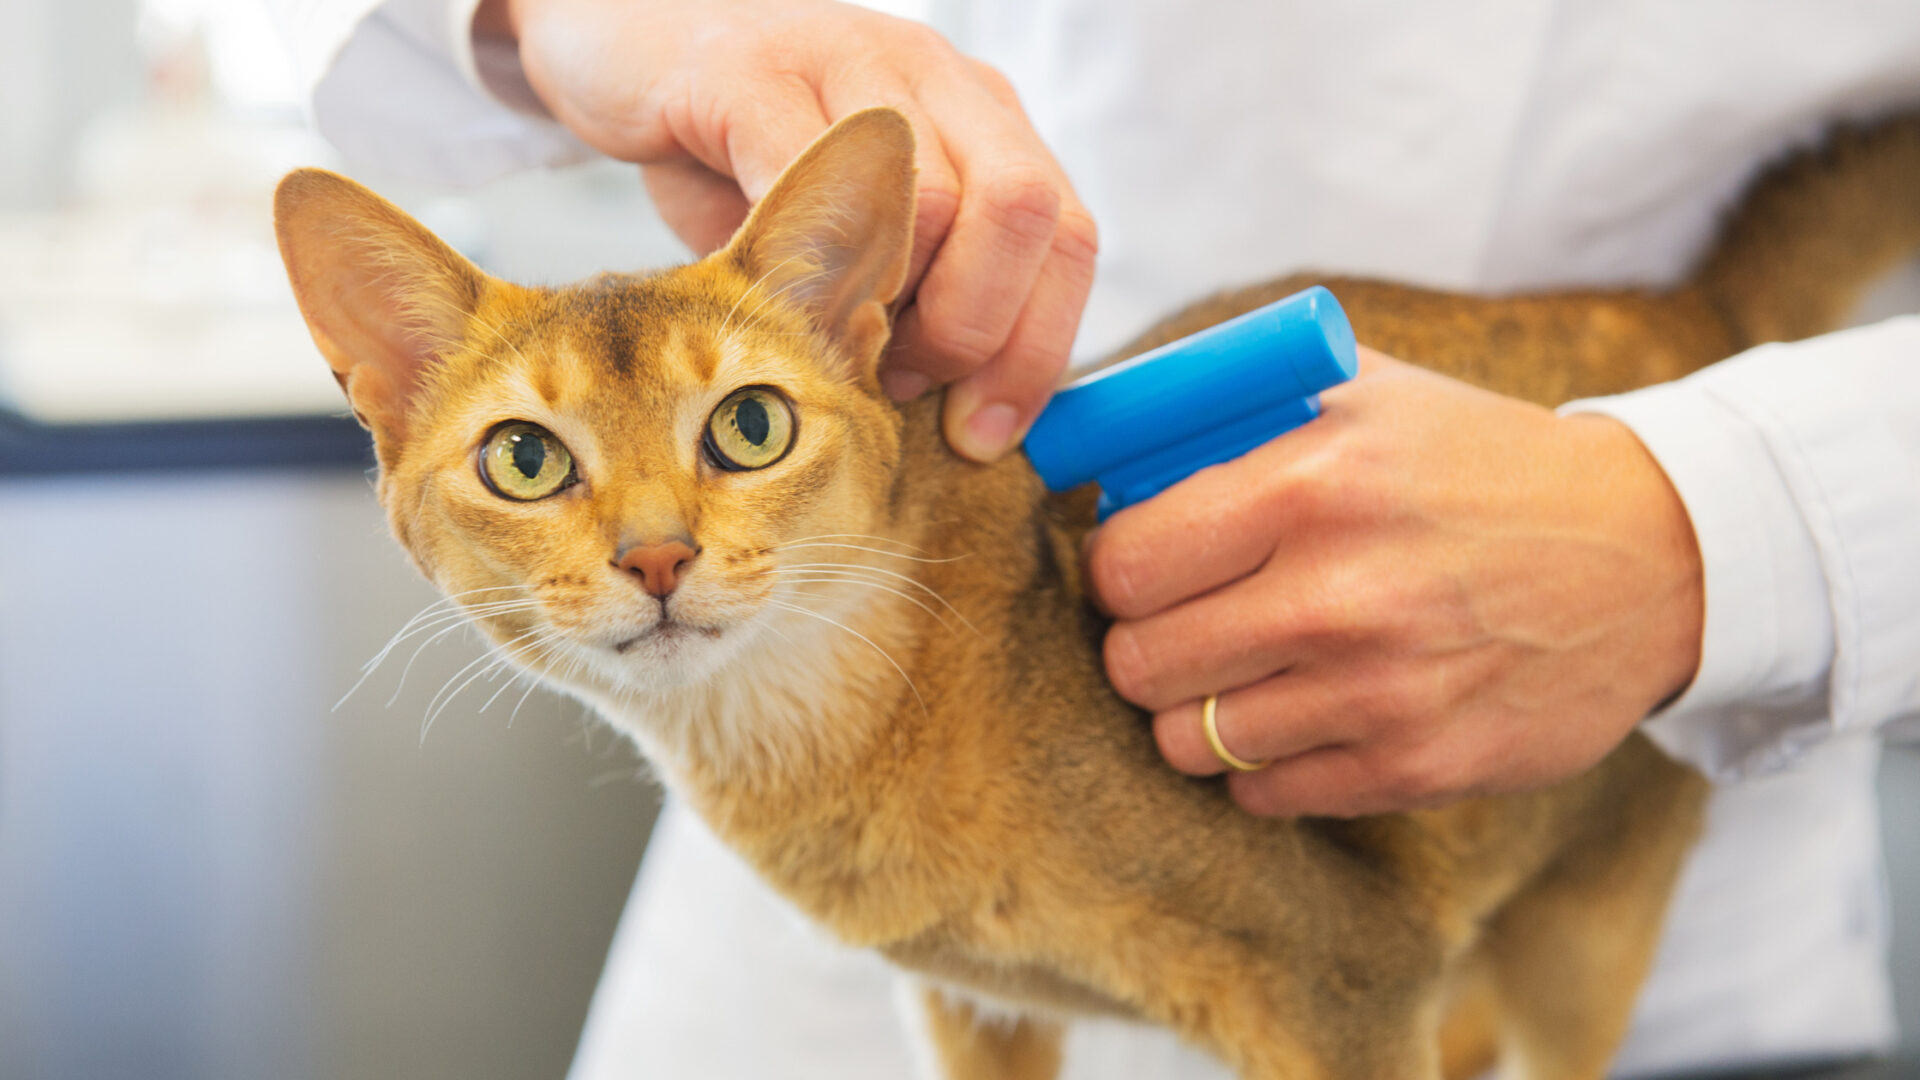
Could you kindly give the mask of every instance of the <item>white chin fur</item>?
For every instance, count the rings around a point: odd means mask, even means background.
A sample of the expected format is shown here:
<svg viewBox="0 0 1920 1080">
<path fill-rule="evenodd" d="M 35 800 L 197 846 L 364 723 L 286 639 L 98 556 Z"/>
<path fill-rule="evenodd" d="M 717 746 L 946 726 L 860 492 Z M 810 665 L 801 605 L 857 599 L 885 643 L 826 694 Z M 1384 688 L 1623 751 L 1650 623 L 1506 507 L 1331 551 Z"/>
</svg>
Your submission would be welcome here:
<svg viewBox="0 0 1920 1080">
<path fill-rule="evenodd" d="M 645 754 L 663 768 L 669 781 L 690 752 L 712 767 L 754 769 L 820 738 L 822 718 L 839 716 L 851 673 L 876 666 L 875 645 L 863 636 L 771 605 L 714 636 L 694 634 L 663 641 L 636 643 L 620 654 L 607 645 L 569 649 L 581 662 L 564 656 L 551 670 L 568 678 L 545 680 L 593 707 L 604 719 L 636 740 Z M 830 610 L 840 619 L 850 619 L 871 601 L 856 594 Z M 887 682 L 902 677 L 886 665 L 878 677 Z"/>
</svg>

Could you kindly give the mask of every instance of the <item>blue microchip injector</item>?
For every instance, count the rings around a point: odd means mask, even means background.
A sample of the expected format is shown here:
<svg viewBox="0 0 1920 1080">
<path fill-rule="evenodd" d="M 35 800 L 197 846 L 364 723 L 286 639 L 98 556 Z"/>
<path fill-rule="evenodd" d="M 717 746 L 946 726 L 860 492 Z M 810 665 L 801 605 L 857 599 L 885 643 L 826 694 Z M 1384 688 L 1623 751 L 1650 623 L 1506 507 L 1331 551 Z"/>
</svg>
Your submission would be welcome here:
<svg viewBox="0 0 1920 1080">
<path fill-rule="evenodd" d="M 1353 377 L 1357 369 L 1355 338 L 1344 311 L 1327 288 L 1316 286 L 1081 378 L 1060 391 L 1033 424 L 1024 445 L 1031 462 L 1049 489 L 1061 492 L 1094 480 L 1101 486 L 1100 517 L 1150 497 L 1203 467 L 1229 460 L 1318 416 L 1318 393 Z"/>
</svg>

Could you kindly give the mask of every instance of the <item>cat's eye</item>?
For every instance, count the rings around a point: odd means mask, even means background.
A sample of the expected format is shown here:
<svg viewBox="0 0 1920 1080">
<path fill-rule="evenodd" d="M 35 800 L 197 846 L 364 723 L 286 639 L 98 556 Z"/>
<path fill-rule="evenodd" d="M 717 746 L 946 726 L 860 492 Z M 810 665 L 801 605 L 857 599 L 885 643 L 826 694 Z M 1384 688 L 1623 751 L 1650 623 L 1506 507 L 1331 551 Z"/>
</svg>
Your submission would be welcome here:
<svg viewBox="0 0 1920 1080">
<path fill-rule="evenodd" d="M 794 418 L 785 398 L 769 387 L 748 387 L 733 392 L 715 409 L 708 422 L 704 445 L 714 464 L 730 472 L 764 468 L 780 460 L 792 445 L 794 433 Z"/>
<path fill-rule="evenodd" d="M 537 425 L 520 420 L 499 425 L 490 435 L 480 451 L 480 472 L 488 487 L 500 496 L 519 501 L 531 501 L 547 497 L 570 485 L 576 476 L 571 455 L 556 436 Z"/>
</svg>

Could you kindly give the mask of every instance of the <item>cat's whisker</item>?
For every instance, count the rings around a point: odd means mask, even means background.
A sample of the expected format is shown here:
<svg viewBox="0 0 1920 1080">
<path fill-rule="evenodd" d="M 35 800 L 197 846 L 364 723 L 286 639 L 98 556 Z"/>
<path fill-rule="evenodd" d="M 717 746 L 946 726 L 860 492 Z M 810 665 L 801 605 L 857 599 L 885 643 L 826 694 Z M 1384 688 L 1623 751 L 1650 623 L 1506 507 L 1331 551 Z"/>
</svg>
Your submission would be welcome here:
<svg viewBox="0 0 1920 1080">
<path fill-rule="evenodd" d="M 737 313 L 740 307 L 751 294 L 774 273 L 801 256 L 795 253 L 766 271 L 747 288 L 724 316 L 716 337 L 724 337 L 729 328 L 732 317 Z"/>
<path fill-rule="evenodd" d="M 495 337 L 508 346 L 523 363 L 531 366 L 523 352 L 496 327 L 482 318 L 477 313 L 469 311 L 468 318 L 473 322 L 492 333 Z"/>
<path fill-rule="evenodd" d="M 802 606 L 777 600 L 768 600 L 769 605 L 819 620 L 839 628 L 865 643 L 890 664 L 903 680 L 919 705 L 924 715 L 929 715 L 924 699 L 911 679 L 897 661 L 882 648 L 865 635 L 832 618 Z"/>
<path fill-rule="evenodd" d="M 894 544 L 922 554 L 929 554 L 926 550 L 909 543 L 889 537 L 870 534 L 846 533 L 827 533 L 800 537 L 771 546 L 765 550 L 775 551 L 813 541 L 840 539 L 855 539 Z"/>
<path fill-rule="evenodd" d="M 440 599 L 428 605 L 408 620 L 376 655 L 363 666 L 363 670 L 371 670 L 419 623 L 436 619 L 459 609 L 457 605 L 459 597 L 496 590 L 495 588 L 471 590 Z M 496 588 L 520 588 L 518 586 Z"/>
<path fill-rule="evenodd" d="M 503 670 L 511 676 L 492 693 L 477 711 L 484 714 L 505 691 L 512 688 L 525 673 L 514 667 L 510 662 L 496 665 L 488 676 L 488 681 L 492 682 Z M 540 643 L 534 642 L 535 647 Z M 505 659 L 511 660 L 510 656 Z"/>
<path fill-rule="evenodd" d="M 759 625 L 763 628 L 773 633 L 790 646 L 794 646 L 796 643 L 780 629 L 769 622 L 762 621 Z"/>
<path fill-rule="evenodd" d="M 929 606 L 912 595 L 881 582 L 849 573 L 814 571 L 809 573 L 822 574 L 833 573 L 833 576 L 787 577 L 783 572 L 773 571 L 783 577 L 786 584 L 852 584 L 863 585 L 889 593 L 908 601 L 929 614 L 945 629 L 951 629 L 944 614 Z"/>
<path fill-rule="evenodd" d="M 645 769 L 640 767 L 604 771 L 589 779 L 585 785 L 588 791 L 595 791 L 613 782 L 623 780 L 639 780 L 645 777 Z"/>
<path fill-rule="evenodd" d="M 398 698 L 404 687 L 411 669 L 426 649 L 463 627 L 475 625 L 464 614 L 461 618 L 449 620 L 451 624 L 429 637 L 418 646 L 403 668 L 400 679 L 387 703 L 390 708 Z M 537 606 L 538 601 L 529 602 L 529 606 Z M 416 633 L 426 632 L 424 628 Z"/>
<path fill-rule="evenodd" d="M 451 623 L 456 624 L 470 617 L 470 613 L 497 614 L 523 604 L 537 604 L 539 601 L 502 601 L 489 604 L 476 605 L 470 609 L 448 609 L 441 606 L 454 601 L 454 596 L 430 605 L 412 618 L 368 661 L 362 667 L 360 676 L 349 689 L 332 707 L 336 711 L 357 692 L 398 646 L 411 637 Z M 493 590 L 468 590 L 464 595 Z"/>
<path fill-rule="evenodd" d="M 503 601 L 493 605 L 480 605 L 437 612 L 428 618 L 402 628 L 369 666 L 375 666 L 396 646 L 412 637 L 451 622 L 470 621 L 476 622 L 510 612 L 538 607 L 539 601 Z"/>
<path fill-rule="evenodd" d="M 477 665 L 479 669 L 472 678 L 477 678 L 492 669 L 501 659 L 497 650 L 491 648 L 469 662 L 447 680 L 428 702 L 422 724 L 420 738 L 423 745 L 428 732 L 445 704 L 439 704 L 444 695 L 447 704 L 474 679 L 469 678 L 449 694 L 447 690 Z"/>
<path fill-rule="evenodd" d="M 959 561 L 971 557 L 973 553 L 964 553 L 960 555 L 942 558 L 934 558 L 910 555 L 857 544 L 828 542 L 794 542 L 774 546 L 770 551 L 783 551 L 799 548 L 819 547 L 840 548 L 864 551 L 925 564 L 941 564 Z"/>
<path fill-rule="evenodd" d="M 540 600 L 500 602 L 504 605 L 512 605 L 499 609 L 465 610 L 455 613 L 448 613 L 414 630 L 410 636 L 426 633 L 435 629 L 439 630 L 420 644 L 409 658 L 402 671 L 401 677 L 387 703 L 390 708 L 397 700 L 415 663 L 426 649 L 462 627 L 472 625 L 479 619 L 521 610 L 530 610 L 540 606 Z"/>
<path fill-rule="evenodd" d="M 817 268 L 812 272 L 799 275 L 759 301 L 749 315 L 757 315 L 781 296 L 793 289 L 808 284 L 825 275 L 827 271 L 823 268 Z M 768 272 L 770 274 L 802 255 L 790 257 Z M 741 301 L 745 300 L 747 294 L 743 294 Z M 767 276 L 763 274 L 762 281 Z"/>
<path fill-rule="evenodd" d="M 824 562 L 826 563 L 798 563 L 772 569 L 769 573 L 779 573 L 787 571 L 857 571 L 883 575 L 908 584 L 921 590 L 939 603 L 976 634 L 981 633 L 959 610 L 930 586 L 909 575 L 881 568 L 857 564 Z"/>
<path fill-rule="evenodd" d="M 407 626 L 439 610 L 448 609 L 457 605 L 462 598 L 487 592 L 520 590 L 524 586 L 496 586 L 472 589 L 440 597 L 424 607 L 409 620 Z"/>
<path fill-rule="evenodd" d="M 527 652 L 532 654 L 532 660 L 543 660 L 551 655 L 560 637 L 557 633 L 547 632 L 534 640 Z M 523 678 L 534 680 L 537 684 L 537 676 L 528 671 L 515 670 L 513 676 L 490 696 L 480 709 L 481 714 L 486 712 L 503 693 L 511 688 Z M 508 728 L 512 727 L 514 717 L 518 711 L 517 706 L 514 713 L 509 715 Z"/>
<path fill-rule="evenodd" d="M 508 727 L 511 728 L 521 708 L 530 697 L 534 690 L 542 685 L 541 680 L 536 676 L 528 674 L 528 687 L 516 703 L 514 709 L 509 713 Z"/>
<path fill-rule="evenodd" d="M 510 649 L 515 645 L 542 632 L 536 629 L 522 634 L 508 642 L 490 649 L 455 673 L 427 704 L 428 711 L 421 728 L 420 739 L 422 746 L 431 727 L 438 717 L 466 687 L 499 665 L 511 663 Z M 463 681 L 449 693 L 447 688 L 473 668 L 484 663 L 486 665 Z"/>
</svg>

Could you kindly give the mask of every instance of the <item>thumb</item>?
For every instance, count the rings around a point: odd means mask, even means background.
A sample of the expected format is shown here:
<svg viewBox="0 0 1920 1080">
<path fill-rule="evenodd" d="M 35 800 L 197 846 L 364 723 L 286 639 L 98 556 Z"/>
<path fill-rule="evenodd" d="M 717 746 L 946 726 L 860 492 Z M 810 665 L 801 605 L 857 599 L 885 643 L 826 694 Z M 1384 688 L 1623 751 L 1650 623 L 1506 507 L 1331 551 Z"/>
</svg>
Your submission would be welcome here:
<svg viewBox="0 0 1920 1080">
<path fill-rule="evenodd" d="M 746 218 L 751 205 L 735 182 L 695 161 L 686 160 L 641 167 L 642 178 L 650 198 L 665 222 L 696 256 L 704 256 L 723 247 Z"/>
<path fill-rule="evenodd" d="M 783 170 L 829 126 L 829 119 L 811 86 L 790 80 L 730 96 L 731 107 L 715 118 L 720 130 L 692 132 L 686 142 L 689 150 L 712 171 L 733 177 L 749 205 L 758 203 L 768 192 Z"/>
</svg>

